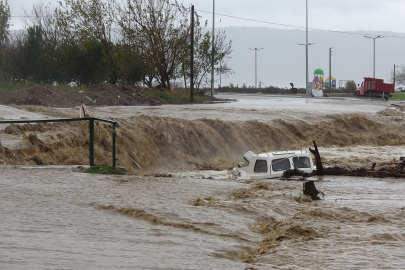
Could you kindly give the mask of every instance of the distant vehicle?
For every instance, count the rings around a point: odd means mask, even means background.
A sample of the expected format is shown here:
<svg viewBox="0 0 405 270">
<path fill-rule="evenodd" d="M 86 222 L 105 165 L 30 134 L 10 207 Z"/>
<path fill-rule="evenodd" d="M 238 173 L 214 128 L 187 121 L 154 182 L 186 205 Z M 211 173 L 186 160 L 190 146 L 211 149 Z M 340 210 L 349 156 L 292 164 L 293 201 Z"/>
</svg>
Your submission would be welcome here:
<svg viewBox="0 0 405 270">
<path fill-rule="evenodd" d="M 392 84 L 384 83 L 383 79 L 381 79 L 371 78 L 365 77 L 360 87 L 359 87 L 355 90 L 354 95 L 355 97 L 359 96 L 372 97 L 382 98 L 383 99 L 388 100 L 389 97 L 393 97 L 390 94 L 395 92 L 394 84 Z"/>
<path fill-rule="evenodd" d="M 238 165 L 241 167 L 232 169 L 232 173 L 236 178 L 241 176 L 250 179 L 264 179 L 281 177 L 286 170 L 292 169 L 296 168 L 305 172 L 310 173 L 315 169 L 311 158 L 310 153 L 299 151 L 287 151 L 266 153 L 256 154 L 250 151 L 248 151 L 243 157 L 248 164 L 247 166 Z"/>
</svg>

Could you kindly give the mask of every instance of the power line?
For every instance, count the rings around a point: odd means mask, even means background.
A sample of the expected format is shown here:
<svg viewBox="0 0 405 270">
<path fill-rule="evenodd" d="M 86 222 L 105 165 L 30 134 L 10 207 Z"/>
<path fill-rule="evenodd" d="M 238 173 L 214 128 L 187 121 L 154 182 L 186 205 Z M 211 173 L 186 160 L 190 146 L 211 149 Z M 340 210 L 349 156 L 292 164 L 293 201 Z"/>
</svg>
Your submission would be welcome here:
<svg viewBox="0 0 405 270">
<path fill-rule="evenodd" d="M 234 16 L 224 14 L 214 13 L 217 15 L 225 17 L 243 20 L 248 21 L 256 22 L 274 25 L 301 29 L 306 29 L 306 27 L 277 23 L 252 19 Z M 331 30 L 325 29 L 311 28 L 307 28 L 310 30 L 321 31 L 328 32 L 345 34 L 358 35 L 362 35 L 362 36 L 371 34 L 367 34 L 355 32 L 343 31 Z M 396 38 L 405 39 L 405 36 L 402 37 L 398 36 L 385 36 L 383 37 Z M 212 14 L 212 12 L 205 11 L 201 10 L 195 10 L 204 13 Z M 372 36 L 378 36 L 376 35 L 371 35 Z"/>
<path fill-rule="evenodd" d="M 334 55 L 345 55 L 354 56 L 367 57 L 371 57 L 372 55 L 372 53 L 366 54 L 362 53 L 348 52 L 335 51 Z M 379 58 L 391 59 L 395 59 L 404 58 L 405 56 L 405 55 L 394 55 L 378 54 Z"/>
<path fill-rule="evenodd" d="M 373 56 L 368 57 L 364 55 L 360 55 L 358 56 L 354 55 L 350 55 L 349 53 L 349 55 L 345 54 L 334 53 L 334 56 L 342 57 L 347 58 L 365 59 L 373 59 Z M 394 58 L 386 58 L 377 57 L 376 59 L 378 60 L 387 61 L 392 61 Z M 396 58 L 394 59 L 402 59 L 400 58 Z"/>
<path fill-rule="evenodd" d="M 333 49 L 339 50 L 350 51 L 355 52 L 359 52 L 372 53 L 374 52 L 369 51 L 355 50 L 349 49 L 337 48 L 333 47 Z M 396 54 L 405 55 L 405 53 L 398 53 L 382 52 L 377 52 L 375 53 L 388 54 Z"/>
<path fill-rule="evenodd" d="M 293 25 L 277 23 L 259 20 L 229 15 L 217 13 L 215 13 L 216 15 L 231 18 L 248 21 L 268 24 L 286 27 L 301 29 L 306 29 L 306 27 Z M 320 31 L 335 33 L 347 34 L 356 35 L 362 35 L 362 36 L 366 35 L 377 36 L 377 35 L 368 34 L 356 32 L 342 31 L 325 29 L 313 28 L 308 28 L 309 30 Z M 20 15 L 18 16 L 9 16 L 12 17 L 16 17 L 14 18 L 21 17 L 55 17 L 53 16 L 38 16 Z M 385 35 L 382 37 L 390 38 L 394 38 L 405 39 L 405 36 L 385 36 Z M 197 10 L 196 8 L 195 12 L 196 11 L 204 13 L 213 14 L 213 13 L 209 11 Z"/>
</svg>

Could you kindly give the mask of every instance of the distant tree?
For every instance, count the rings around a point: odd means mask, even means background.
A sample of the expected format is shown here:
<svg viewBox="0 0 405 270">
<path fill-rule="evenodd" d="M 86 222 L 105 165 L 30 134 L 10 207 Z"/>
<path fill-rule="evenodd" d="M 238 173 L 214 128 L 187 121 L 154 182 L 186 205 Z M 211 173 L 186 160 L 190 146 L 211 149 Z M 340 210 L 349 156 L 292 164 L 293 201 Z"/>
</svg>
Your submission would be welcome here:
<svg viewBox="0 0 405 270">
<path fill-rule="evenodd" d="M 400 69 L 396 70 L 395 79 L 396 85 L 405 85 L 405 67 L 403 64 Z M 394 75 L 392 70 L 391 75 L 391 80 L 393 83 L 394 79 Z"/>
<path fill-rule="evenodd" d="M 31 28 L 29 27 L 39 26 L 42 30 L 43 39 L 47 42 L 55 42 L 62 39 L 62 33 L 63 27 L 60 27 L 59 22 L 61 19 L 59 8 L 53 9 L 51 3 L 47 3 L 40 1 L 33 4 L 31 10 L 24 10 L 25 15 L 22 19 L 23 24 L 25 28 Z"/>
<path fill-rule="evenodd" d="M 10 18 L 11 18 L 10 9 L 7 0 L 3 1 L 4 0 L 0 0 L 0 48 L 2 48 L 8 44 L 9 38 Z"/>
<path fill-rule="evenodd" d="M 43 67 L 42 63 L 43 55 L 43 45 L 44 45 L 42 33 L 42 28 L 39 26 L 35 26 L 27 28 L 27 37 L 25 47 L 26 52 L 25 55 L 27 75 L 31 76 L 37 83 L 41 83 L 44 78 L 45 74 L 43 74 Z"/>
<path fill-rule="evenodd" d="M 114 46 L 112 38 L 113 27 L 115 24 L 115 6 L 113 0 L 102 1 L 100 0 L 64 0 L 64 3 L 60 2 L 59 18 L 58 25 L 63 30 L 64 38 L 68 39 L 72 39 L 80 43 L 86 42 L 86 40 L 94 40 L 100 43 L 104 52 L 103 56 L 107 58 L 109 65 L 108 81 L 114 84 L 118 81 L 118 77 L 115 57 Z"/>
<path fill-rule="evenodd" d="M 26 43 L 26 36 L 23 32 L 11 36 L 8 46 L 4 50 L 3 66 L 2 70 L 3 74 L 3 78 L 11 81 L 12 82 L 16 82 L 25 81 L 27 74 L 27 67 L 25 58 L 26 56 L 26 51 L 25 47 Z"/>
<path fill-rule="evenodd" d="M 119 17 L 118 22 L 121 34 L 127 41 L 131 45 L 138 49 L 143 62 L 147 65 L 147 74 L 154 77 L 163 88 L 170 88 L 170 80 L 176 77 L 176 70 L 182 61 L 181 56 L 184 45 L 189 38 L 189 12 L 186 8 L 175 1 L 173 3 L 168 0 L 127 0 L 125 4 L 116 6 L 119 11 Z M 148 78 L 150 83 L 152 78 Z"/>
<path fill-rule="evenodd" d="M 25 16 L 22 20 L 26 29 L 40 28 L 41 32 L 41 50 L 40 61 L 41 77 L 40 79 L 41 83 L 51 83 L 55 81 L 62 83 L 66 74 L 66 70 L 62 70 L 63 64 L 60 60 L 64 57 L 59 53 L 61 52 L 60 47 L 66 44 L 62 34 L 63 27 L 59 27 L 60 13 L 57 8 L 53 10 L 51 3 L 47 3 L 40 1 L 33 4 L 30 10 L 24 10 Z M 25 57 L 32 58 L 28 53 Z M 27 31 L 28 35 L 32 42 L 32 39 Z"/>
<path fill-rule="evenodd" d="M 3 65 L 4 51 L 7 46 L 8 46 L 9 42 L 9 36 L 10 20 L 11 16 L 10 12 L 10 8 L 7 1 L 0 0 L 0 68 L 3 69 Z M 4 72 L 2 69 L 2 74 L 4 77 Z"/>
<path fill-rule="evenodd" d="M 143 63 L 138 51 L 134 48 L 128 44 L 122 42 L 115 45 L 116 58 L 118 65 L 118 75 L 120 80 L 133 84 L 136 82 L 142 81 L 145 78 L 147 70 L 147 66 Z"/>
<path fill-rule="evenodd" d="M 352 80 L 348 81 L 347 81 L 345 85 L 346 89 L 349 91 L 355 91 L 357 87 L 356 83 Z"/>
<path fill-rule="evenodd" d="M 108 72 L 109 64 L 107 59 L 105 56 L 105 52 L 103 46 L 99 41 L 95 40 L 88 40 L 84 44 L 81 54 L 79 58 L 80 64 L 80 72 L 78 78 L 80 84 L 90 85 L 94 85 L 103 81 L 106 77 Z"/>
</svg>

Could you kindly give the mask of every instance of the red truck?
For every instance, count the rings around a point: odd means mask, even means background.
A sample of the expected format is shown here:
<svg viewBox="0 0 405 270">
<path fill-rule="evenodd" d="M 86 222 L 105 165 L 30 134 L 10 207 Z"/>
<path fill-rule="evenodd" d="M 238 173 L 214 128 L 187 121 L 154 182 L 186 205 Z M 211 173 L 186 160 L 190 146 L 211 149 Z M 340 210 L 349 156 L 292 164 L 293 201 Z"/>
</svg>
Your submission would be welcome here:
<svg viewBox="0 0 405 270">
<path fill-rule="evenodd" d="M 384 83 L 382 79 L 371 78 L 365 77 L 363 83 L 362 81 L 361 87 L 358 87 L 355 91 L 354 95 L 355 97 L 359 96 L 374 97 L 382 98 L 386 100 L 390 97 L 392 97 L 391 94 L 395 92 L 394 84 L 390 84 Z"/>
</svg>

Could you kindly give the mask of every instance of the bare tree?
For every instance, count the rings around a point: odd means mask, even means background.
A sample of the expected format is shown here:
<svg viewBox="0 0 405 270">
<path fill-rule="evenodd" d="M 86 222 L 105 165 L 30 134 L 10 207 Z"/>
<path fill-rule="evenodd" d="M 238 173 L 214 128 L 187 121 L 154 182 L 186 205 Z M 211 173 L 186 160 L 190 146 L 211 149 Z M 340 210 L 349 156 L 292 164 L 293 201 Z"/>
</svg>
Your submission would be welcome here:
<svg viewBox="0 0 405 270">
<path fill-rule="evenodd" d="M 217 75 L 221 74 L 227 76 L 234 73 L 232 69 L 228 64 L 228 60 L 232 52 L 232 41 L 226 42 L 226 38 L 225 31 L 221 31 L 215 36 L 214 51 L 214 65 L 216 66 L 215 71 Z M 212 48 L 211 33 L 207 32 L 205 35 L 205 40 L 199 48 L 198 48 L 196 57 L 200 63 L 200 70 L 199 75 L 197 79 L 197 83 L 196 87 L 200 88 L 211 84 L 211 78 L 209 74 L 212 58 Z M 209 48 L 206 47 L 209 42 Z"/>
<path fill-rule="evenodd" d="M 25 28 L 27 29 L 30 27 L 39 26 L 42 30 L 42 34 L 45 41 L 50 41 L 55 42 L 62 38 L 61 28 L 57 26 L 59 25 L 60 13 L 56 7 L 54 10 L 51 3 L 46 3 L 43 1 L 39 1 L 38 3 L 34 3 L 31 10 L 24 10 L 25 17 L 23 17 L 22 21 Z"/>
<path fill-rule="evenodd" d="M 395 79 L 395 84 L 398 85 L 405 85 L 405 67 L 403 64 L 400 69 L 396 70 Z M 391 80 L 393 83 L 394 79 L 394 74 L 392 70 L 391 72 Z"/>
<path fill-rule="evenodd" d="M 196 89 L 201 89 L 206 86 L 210 85 L 211 76 L 210 78 L 212 61 L 212 43 L 211 32 L 203 32 L 207 25 L 207 21 L 202 28 L 199 21 L 199 16 L 197 16 L 195 27 L 195 36 L 194 43 L 195 47 L 194 64 L 194 80 Z M 214 65 L 216 65 L 215 71 L 217 75 L 221 74 L 226 76 L 233 73 L 232 69 L 228 64 L 229 57 L 232 52 L 232 41 L 226 42 L 226 38 L 225 31 L 220 31 L 216 36 L 214 46 Z M 184 79 L 185 85 L 190 75 L 190 67 L 189 56 L 190 52 L 189 47 L 189 42 L 183 52 L 187 55 L 183 55 L 183 62 L 179 71 Z"/>
</svg>

